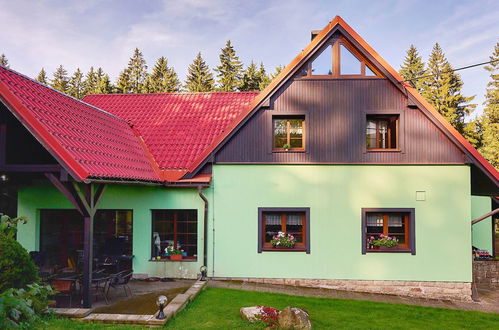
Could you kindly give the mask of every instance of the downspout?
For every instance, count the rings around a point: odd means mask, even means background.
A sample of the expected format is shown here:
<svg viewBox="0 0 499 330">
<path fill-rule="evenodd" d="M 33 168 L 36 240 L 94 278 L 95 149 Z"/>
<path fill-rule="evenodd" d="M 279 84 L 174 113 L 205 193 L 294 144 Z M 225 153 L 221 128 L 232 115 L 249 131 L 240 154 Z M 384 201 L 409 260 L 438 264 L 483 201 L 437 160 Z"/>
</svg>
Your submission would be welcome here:
<svg viewBox="0 0 499 330">
<path fill-rule="evenodd" d="M 203 194 L 202 189 L 203 189 L 201 185 L 200 184 L 197 188 L 199 196 L 203 200 L 204 204 L 204 216 L 203 214 L 204 220 L 203 218 L 204 226 L 204 232 L 203 257 L 203 266 L 207 267 L 207 243 L 208 223 L 208 200 Z"/>
</svg>

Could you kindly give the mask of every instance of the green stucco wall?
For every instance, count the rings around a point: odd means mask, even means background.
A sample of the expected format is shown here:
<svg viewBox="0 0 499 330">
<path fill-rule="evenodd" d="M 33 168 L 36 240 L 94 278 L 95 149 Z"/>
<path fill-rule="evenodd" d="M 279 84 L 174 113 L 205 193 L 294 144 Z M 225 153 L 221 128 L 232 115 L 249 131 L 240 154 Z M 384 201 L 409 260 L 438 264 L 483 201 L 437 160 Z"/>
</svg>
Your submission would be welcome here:
<svg viewBox="0 0 499 330">
<path fill-rule="evenodd" d="M 167 189 L 163 187 L 136 185 L 109 185 L 103 196 L 99 209 L 133 209 L 133 253 L 135 257 L 133 261 L 134 272 L 151 276 L 195 278 L 203 261 L 203 213 L 204 205 L 195 188 Z M 163 261 L 157 262 L 149 261 L 151 254 L 151 236 L 152 228 L 151 209 L 198 209 L 198 262 L 175 262 Z M 37 250 L 39 245 L 39 209 L 67 209 L 72 207 L 62 194 L 51 185 L 47 183 L 28 187 L 19 191 L 18 204 L 18 214 L 28 217 L 28 223 L 21 226 L 18 231 L 18 239 L 28 251 Z M 211 192 L 206 188 L 205 193 L 208 197 Z"/>
<path fill-rule="evenodd" d="M 492 237 L 492 218 L 490 217 L 481 221 L 473 226 L 472 231 L 472 245 L 480 249 L 487 250 L 492 254 L 493 253 L 492 244 L 493 244 Z M 491 211 L 491 201 L 490 197 L 480 196 L 471 196 L 471 212 L 472 216 L 471 219 L 475 219 Z"/>
<path fill-rule="evenodd" d="M 379 166 L 360 165 L 356 166 L 326 165 L 214 165 L 213 172 L 212 220 L 210 227 L 209 268 L 212 275 L 219 277 L 300 278 L 375 280 L 454 281 L 470 282 L 472 278 L 470 247 L 471 243 L 471 228 L 470 171 L 468 166 Z M 401 253 L 373 253 L 361 255 L 361 211 L 362 207 L 379 208 L 416 208 L 416 255 Z M 257 253 L 257 207 L 310 207 L 310 229 L 311 253 L 297 252 L 269 252 Z M 426 191 L 426 201 L 416 201 L 416 191 Z"/>
</svg>

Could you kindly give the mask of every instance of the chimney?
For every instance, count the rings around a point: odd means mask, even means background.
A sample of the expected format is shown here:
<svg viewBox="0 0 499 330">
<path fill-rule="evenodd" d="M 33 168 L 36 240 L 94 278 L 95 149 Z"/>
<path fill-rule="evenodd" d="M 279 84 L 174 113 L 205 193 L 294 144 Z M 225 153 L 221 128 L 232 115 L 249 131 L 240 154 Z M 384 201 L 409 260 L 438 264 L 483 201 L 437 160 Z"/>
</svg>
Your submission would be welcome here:
<svg viewBox="0 0 499 330">
<path fill-rule="evenodd" d="M 312 40 L 322 31 L 320 30 L 312 30 L 311 33 L 311 40 Z"/>
</svg>

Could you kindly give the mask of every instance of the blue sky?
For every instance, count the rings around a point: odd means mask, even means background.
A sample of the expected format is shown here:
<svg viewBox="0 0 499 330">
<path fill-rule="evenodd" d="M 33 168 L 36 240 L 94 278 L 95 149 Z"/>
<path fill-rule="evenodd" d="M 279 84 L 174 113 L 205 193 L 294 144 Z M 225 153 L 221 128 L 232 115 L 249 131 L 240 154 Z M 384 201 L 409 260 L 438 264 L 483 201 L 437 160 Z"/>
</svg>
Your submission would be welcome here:
<svg viewBox="0 0 499 330">
<path fill-rule="evenodd" d="M 71 72 L 79 66 L 85 73 L 91 65 L 100 66 L 114 79 L 126 64 L 134 47 L 141 49 L 150 68 L 159 56 L 166 56 L 183 80 L 188 65 L 200 50 L 211 68 L 217 65 L 219 52 L 228 38 L 232 41 L 241 60 L 247 64 L 252 60 L 264 63 L 269 69 L 281 64 L 287 65 L 309 42 L 311 30 L 321 29 L 336 15 L 340 15 L 382 56 L 398 70 L 409 45 L 413 42 L 426 59 L 434 43 L 439 41 L 454 68 L 488 60 L 494 46 L 499 40 L 499 0 L 454 1 L 446 0 L 355 1 L 351 0 L 319 1 L 276 0 L 228 1 L 224 0 L 124 1 L 97 0 L 73 1 L 50 1 L 0 0 L 0 53 L 5 53 L 13 69 L 34 77 L 43 66 L 50 75 L 60 63 Z M 475 95 L 480 110 L 489 76 L 483 67 L 461 71 L 465 96 Z"/>
</svg>

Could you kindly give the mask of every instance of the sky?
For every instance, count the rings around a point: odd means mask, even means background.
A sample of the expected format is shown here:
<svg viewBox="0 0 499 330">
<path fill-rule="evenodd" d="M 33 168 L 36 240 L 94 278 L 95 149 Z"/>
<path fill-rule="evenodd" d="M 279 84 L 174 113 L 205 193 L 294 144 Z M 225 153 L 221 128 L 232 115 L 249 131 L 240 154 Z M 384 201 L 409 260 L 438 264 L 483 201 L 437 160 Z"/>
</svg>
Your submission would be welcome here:
<svg viewBox="0 0 499 330">
<path fill-rule="evenodd" d="M 188 67 L 199 50 L 212 69 L 218 64 L 218 54 L 229 38 L 243 63 L 263 62 L 270 72 L 278 65 L 286 65 L 310 42 L 310 32 L 324 27 L 338 14 L 353 28 L 389 63 L 398 71 L 410 44 L 414 44 L 426 61 L 435 42 L 440 43 L 449 61 L 455 68 L 489 60 L 494 46 L 499 40 L 499 0 L 398 0 L 371 0 L 367 1 L 343 0 L 326 1 L 270 0 L 233 1 L 223 0 L 114 0 L 47 1 L 0 0 L 0 53 L 7 55 L 11 68 L 34 78 L 43 66 L 50 75 L 60 63 L 71 73 L 78 67 L 85 72 L 92 66 L 101 67 L 115 80 L 136 47 L 142 51 L 150 70 L 159 56 L 165 56 L 183 80 Z M 490 74 L 481 67 L 459 71 L 464 82 L 463 93 L 467 96 L 476 95 L 477 113 L 481 112 L 486 85 Z"/>
</svg>

